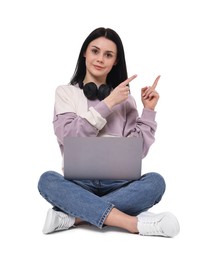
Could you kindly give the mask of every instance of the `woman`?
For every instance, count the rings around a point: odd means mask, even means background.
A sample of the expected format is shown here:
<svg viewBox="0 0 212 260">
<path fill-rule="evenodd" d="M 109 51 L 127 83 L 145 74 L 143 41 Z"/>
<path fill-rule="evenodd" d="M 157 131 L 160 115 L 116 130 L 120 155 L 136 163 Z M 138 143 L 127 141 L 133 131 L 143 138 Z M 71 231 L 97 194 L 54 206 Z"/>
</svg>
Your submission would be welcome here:
<svg viewBox="0 0 212 260">
<path fill-rule="evenodd" d="M 155 114 L 154 110 L 159 98 L 158 94 L 155 89 L 160 77 L 159 75 L 152 86 L 141 88 L 141 99 L 144 107 L 140 118 L 137 110 L 134 99 L 130 94 L 129 84 L 137 75 L 128 78 L 123 45 L 119 36 L 113 29 L 97 28 L 86 38 L 82 46 L 74 74 L 69 85 L 59 86 L 56 90 L 54 116 L 54 130 L 63 156 L 63 140 L 65 136 L 82 137 L 116 136 L 133 137 L 143 137 L 143 150 L 142 159 L 146 156 L 150 147 L 153 142 L 156 129 Z M 165 183 L 163 177 L 157 173 L 148 173 L 143 175 L 137 180 L 75 180 L 71 181 L 64 179 L 63 175 L 52 171 L 48 171 L 41 175 L 38 185 L 39 192 L 45 199 L 53 205 L 53 209 L 49 209 L 42 233 L 46 234 L 61 230 L 69 229 L 83 222 L 87 222 L 100 228 L 104 225 L 118 227 L 135 234 L 146 235 L 173 237 L 179 233 L 179 224 L 175 216 L 167 211 L 156 215 L 146 211 L 160 201 L 165 191 Z"/>
</svg>

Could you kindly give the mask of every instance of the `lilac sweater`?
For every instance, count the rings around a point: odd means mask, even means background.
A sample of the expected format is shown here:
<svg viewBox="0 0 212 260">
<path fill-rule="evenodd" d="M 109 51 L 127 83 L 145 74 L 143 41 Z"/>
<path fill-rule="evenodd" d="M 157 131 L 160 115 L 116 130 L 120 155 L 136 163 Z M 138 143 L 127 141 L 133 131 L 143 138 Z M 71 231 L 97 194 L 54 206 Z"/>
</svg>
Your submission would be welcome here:
<svg viewBox="0 0 212 260">
<path fill-rule="evenodd" d="M 53 121 L 54 129 L 62 154 L 63 154 L 63 138 L 66 136 L 80 137 L 97 136 L 111 136 L 118 137 L 122 136 L 127 137 L 131 136 L 136 137 L 143 136 L 143 151 L 142 158 L 145 157 L 151 145 L 155 141 L 154 136 L 157 124 L 156 125 L 155 118 L 156 112 L 148 109 L 144 108 L 140 117 L 139 117 L 134 98 L 130 94 L 126 101 L 121 104 L 117 105 L 110 110 L 106 104 L 102 101 L 97 100 L 91 101 L 86 98 L 82 90 L 77 86 L 67 85 L 63 85 L 56 88 L 55 96 L 54 119 Z"/>
</svg>

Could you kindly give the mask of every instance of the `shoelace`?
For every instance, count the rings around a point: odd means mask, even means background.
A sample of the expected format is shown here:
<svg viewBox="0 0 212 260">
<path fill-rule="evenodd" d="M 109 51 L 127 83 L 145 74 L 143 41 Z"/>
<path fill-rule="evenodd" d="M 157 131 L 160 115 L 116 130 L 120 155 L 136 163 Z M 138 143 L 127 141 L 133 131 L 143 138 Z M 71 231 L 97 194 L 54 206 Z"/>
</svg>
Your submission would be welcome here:
<svg viewBox="0 0 212 260">
<path fill-rule="evenodd" d="M 162 229 L 161 228 L 159 222 L 161 221 L 152 221 L 151 219 L 147 219 L 145 220 L 141 220 L 142 228 L 142 234 L 151 235 L 162 235 L 163 233 Z"/>
<path fill-rule="evenodd" d="M 61 212 L 56 213 L 58 214 L 59 221 L 59 225 L 58 226 L 55 230 L 68 229 L 70 226 L 70 220 L 69 216 L 68 216 Z"/>
</svg>

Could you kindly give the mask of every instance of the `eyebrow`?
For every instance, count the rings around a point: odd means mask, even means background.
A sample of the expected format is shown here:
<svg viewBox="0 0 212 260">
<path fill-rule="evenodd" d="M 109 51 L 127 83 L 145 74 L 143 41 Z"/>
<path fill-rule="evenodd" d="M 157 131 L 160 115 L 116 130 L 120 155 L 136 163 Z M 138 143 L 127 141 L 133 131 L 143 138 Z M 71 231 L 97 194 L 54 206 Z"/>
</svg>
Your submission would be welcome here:
<svg viewBox="0 0 212 260">
<path fill-rule="evenodd" d="M 100 50 L 100 48 L 94 45 L 92 46 L 90 46 L 95 48 L 99 50 Z M 110 53 L 114 53 L 115 55 L 115 52 L 113 51 L 107 50 L 106 52 Z"/>
</svg>

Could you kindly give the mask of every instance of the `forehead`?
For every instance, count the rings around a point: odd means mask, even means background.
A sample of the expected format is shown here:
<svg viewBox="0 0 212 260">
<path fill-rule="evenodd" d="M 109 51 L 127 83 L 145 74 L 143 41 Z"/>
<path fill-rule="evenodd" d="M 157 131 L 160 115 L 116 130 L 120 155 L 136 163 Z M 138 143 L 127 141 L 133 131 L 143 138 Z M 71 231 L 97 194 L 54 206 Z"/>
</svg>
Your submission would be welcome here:
<svg viewBox="0 0 212 260">
<path fill-rule="evenodd" d="M 111 51 L 116 53 L 117 52 L 117 48 L 115 43 L 112 41 L 104 37 L 100 37 L 96 39 L 90 42 L 91 43 L 87 46 L 90 47 L 94 46 L 104 51 Z"/>
</svg>

